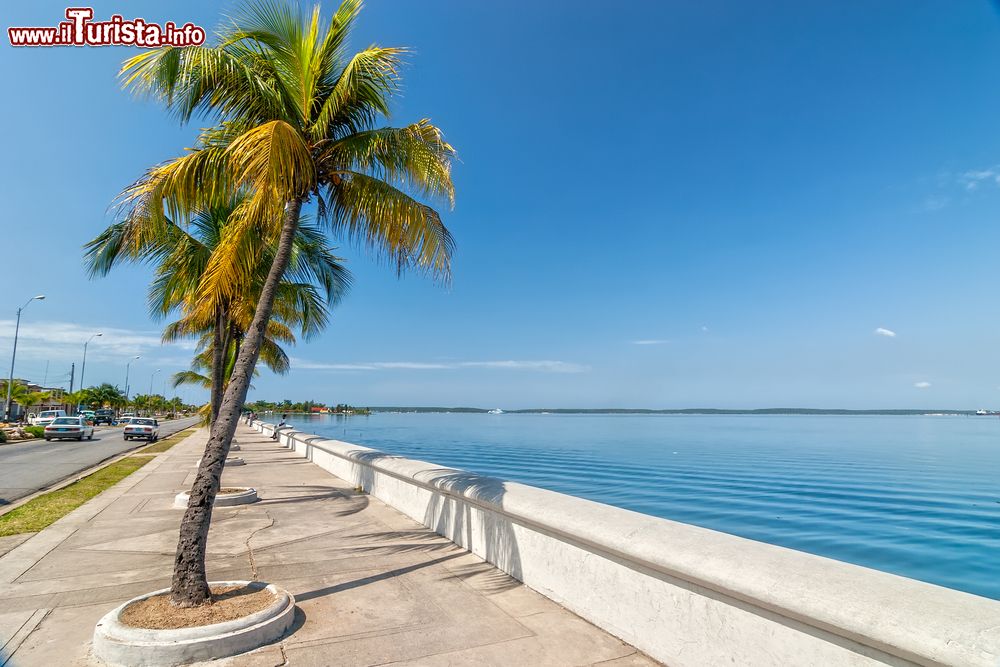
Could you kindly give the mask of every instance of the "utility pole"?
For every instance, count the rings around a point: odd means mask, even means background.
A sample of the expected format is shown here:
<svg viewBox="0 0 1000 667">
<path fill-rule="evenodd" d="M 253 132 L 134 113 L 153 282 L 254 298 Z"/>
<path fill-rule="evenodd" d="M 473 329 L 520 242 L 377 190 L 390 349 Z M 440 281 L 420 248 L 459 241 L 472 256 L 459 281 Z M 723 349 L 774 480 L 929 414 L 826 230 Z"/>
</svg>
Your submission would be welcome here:
<svg viewBox="0 0 1000 667">
<path fill-rule="evenodd" d="M 69 392 L 67 392 L 71 394 L 73 393 L 75 373 L 75 362 L 71 364 L 71 369 L 69 387 Z"/>
</svg>

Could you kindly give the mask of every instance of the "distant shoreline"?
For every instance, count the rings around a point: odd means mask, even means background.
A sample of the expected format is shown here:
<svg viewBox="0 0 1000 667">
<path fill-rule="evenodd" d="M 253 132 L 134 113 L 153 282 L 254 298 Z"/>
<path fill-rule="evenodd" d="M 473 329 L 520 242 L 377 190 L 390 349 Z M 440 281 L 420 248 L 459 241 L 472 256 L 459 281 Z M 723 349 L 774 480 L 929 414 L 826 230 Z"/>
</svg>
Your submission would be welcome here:
<svg viewBox="0 0 1000 667">
<path fill-rule="evenodd" d="M 675 409 L 601 408 L 590 409 L 576 408 L 532 408 L 504 410 L 504 414 L 641 414 L 664 415 L 811 415 L 902 416 L 927 415 L 976 416 L 976 410 L 932 409 L 875 409 L 871 410 L 784 408 L 738 409 L 698 408 Z M 369 408 L 371 412 L 450 413 L 489 413 L 491 409 L 471 407 L 426 407 L 404 406 L 381 406 Z M 985 415 L 996 417 L 1000 415 Z"/>
</svg>

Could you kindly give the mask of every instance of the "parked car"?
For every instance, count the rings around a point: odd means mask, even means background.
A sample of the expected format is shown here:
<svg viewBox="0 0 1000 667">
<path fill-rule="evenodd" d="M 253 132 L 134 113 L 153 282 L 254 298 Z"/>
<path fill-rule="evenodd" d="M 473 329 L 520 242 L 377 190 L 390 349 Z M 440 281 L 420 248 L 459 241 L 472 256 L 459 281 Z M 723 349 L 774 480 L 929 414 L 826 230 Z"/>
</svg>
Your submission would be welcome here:
<svg viewBox="0 0 1000 667">
<path fill-rule="evenodd" d="M 124 440 L 139 439 L 145 439 L 154 443 L 158 438 L 158 420 L 151 418 L 134 417 L 124 426 L 123 436 Z"/>
<path fill-rule="evenodd" d="M 55 418 L 51 423 L 45 426 L 43 438 L 47 441 L 62 439 L 71 439 L 82 440 L 85 438 L 89 440 L 93 439 L 94 427 L 88 424 L 82 416 L 71 417 L 61 416 Z"/>
<path fill-rule="evenodd" d="M 110 426 L 116 422 L 114 411 L 109 409 L 100 409 L 95 412 L 94 421 L 95 425 L 106 424 Z"/>
<path fill-rule="evenodd" d="M 91 410 L 81 410 L 78 415 L 82 417 L 93 426 L 95 422 L 95 411 Z"/>
<path fill-rule="evenodd" d="M 31 425 L 42 426 L 46 426 L 52 423 L 56 418 L 65 417 L 66 415 L 66 411 L 62 409 L 57 409 L 55 410 L 48 410 L 42 411 L 33 417 L 29 416 L 29 421 Z"/>
<path fill-rule="evenodd" d="M 123 425 L 128 423 L 135 415 L 132 413 L 124 413 L 118 417 L 117 421 L 117 425 Z"/>
</svg>

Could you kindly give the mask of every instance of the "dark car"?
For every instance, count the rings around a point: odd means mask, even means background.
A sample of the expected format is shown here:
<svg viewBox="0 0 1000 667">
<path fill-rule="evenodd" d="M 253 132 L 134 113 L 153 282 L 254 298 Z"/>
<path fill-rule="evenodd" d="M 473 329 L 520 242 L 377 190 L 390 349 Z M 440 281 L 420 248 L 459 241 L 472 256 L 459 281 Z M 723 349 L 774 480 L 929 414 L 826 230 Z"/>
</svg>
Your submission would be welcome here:
<svg viewBox="0 0 1000 667">
<path fill-rule="evenodd" d="M 113 410 L 101 409 L 96 411 L 93 420 L 95 425 L 107 424 L 109 426 L 114 424 L 116 420 L 115 414 Z"/>
</svg>

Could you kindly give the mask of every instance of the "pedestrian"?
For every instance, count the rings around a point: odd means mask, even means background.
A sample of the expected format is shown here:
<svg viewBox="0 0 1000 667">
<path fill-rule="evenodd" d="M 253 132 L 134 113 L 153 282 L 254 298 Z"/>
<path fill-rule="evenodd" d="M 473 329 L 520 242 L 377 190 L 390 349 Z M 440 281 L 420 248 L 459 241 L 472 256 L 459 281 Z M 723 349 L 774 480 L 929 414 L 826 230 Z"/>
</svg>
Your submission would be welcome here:
<svg viewBox="0 0 1000 667">
<path fill-rule="evenodd" d="M 272 437 L 273 441 L 278 439 L 279 432 L 281 429 L 286 427 L 286 420 L 288 416 L 287 414 L 282 414 L 281 420 L 275 429 Z"/>
</svg>

